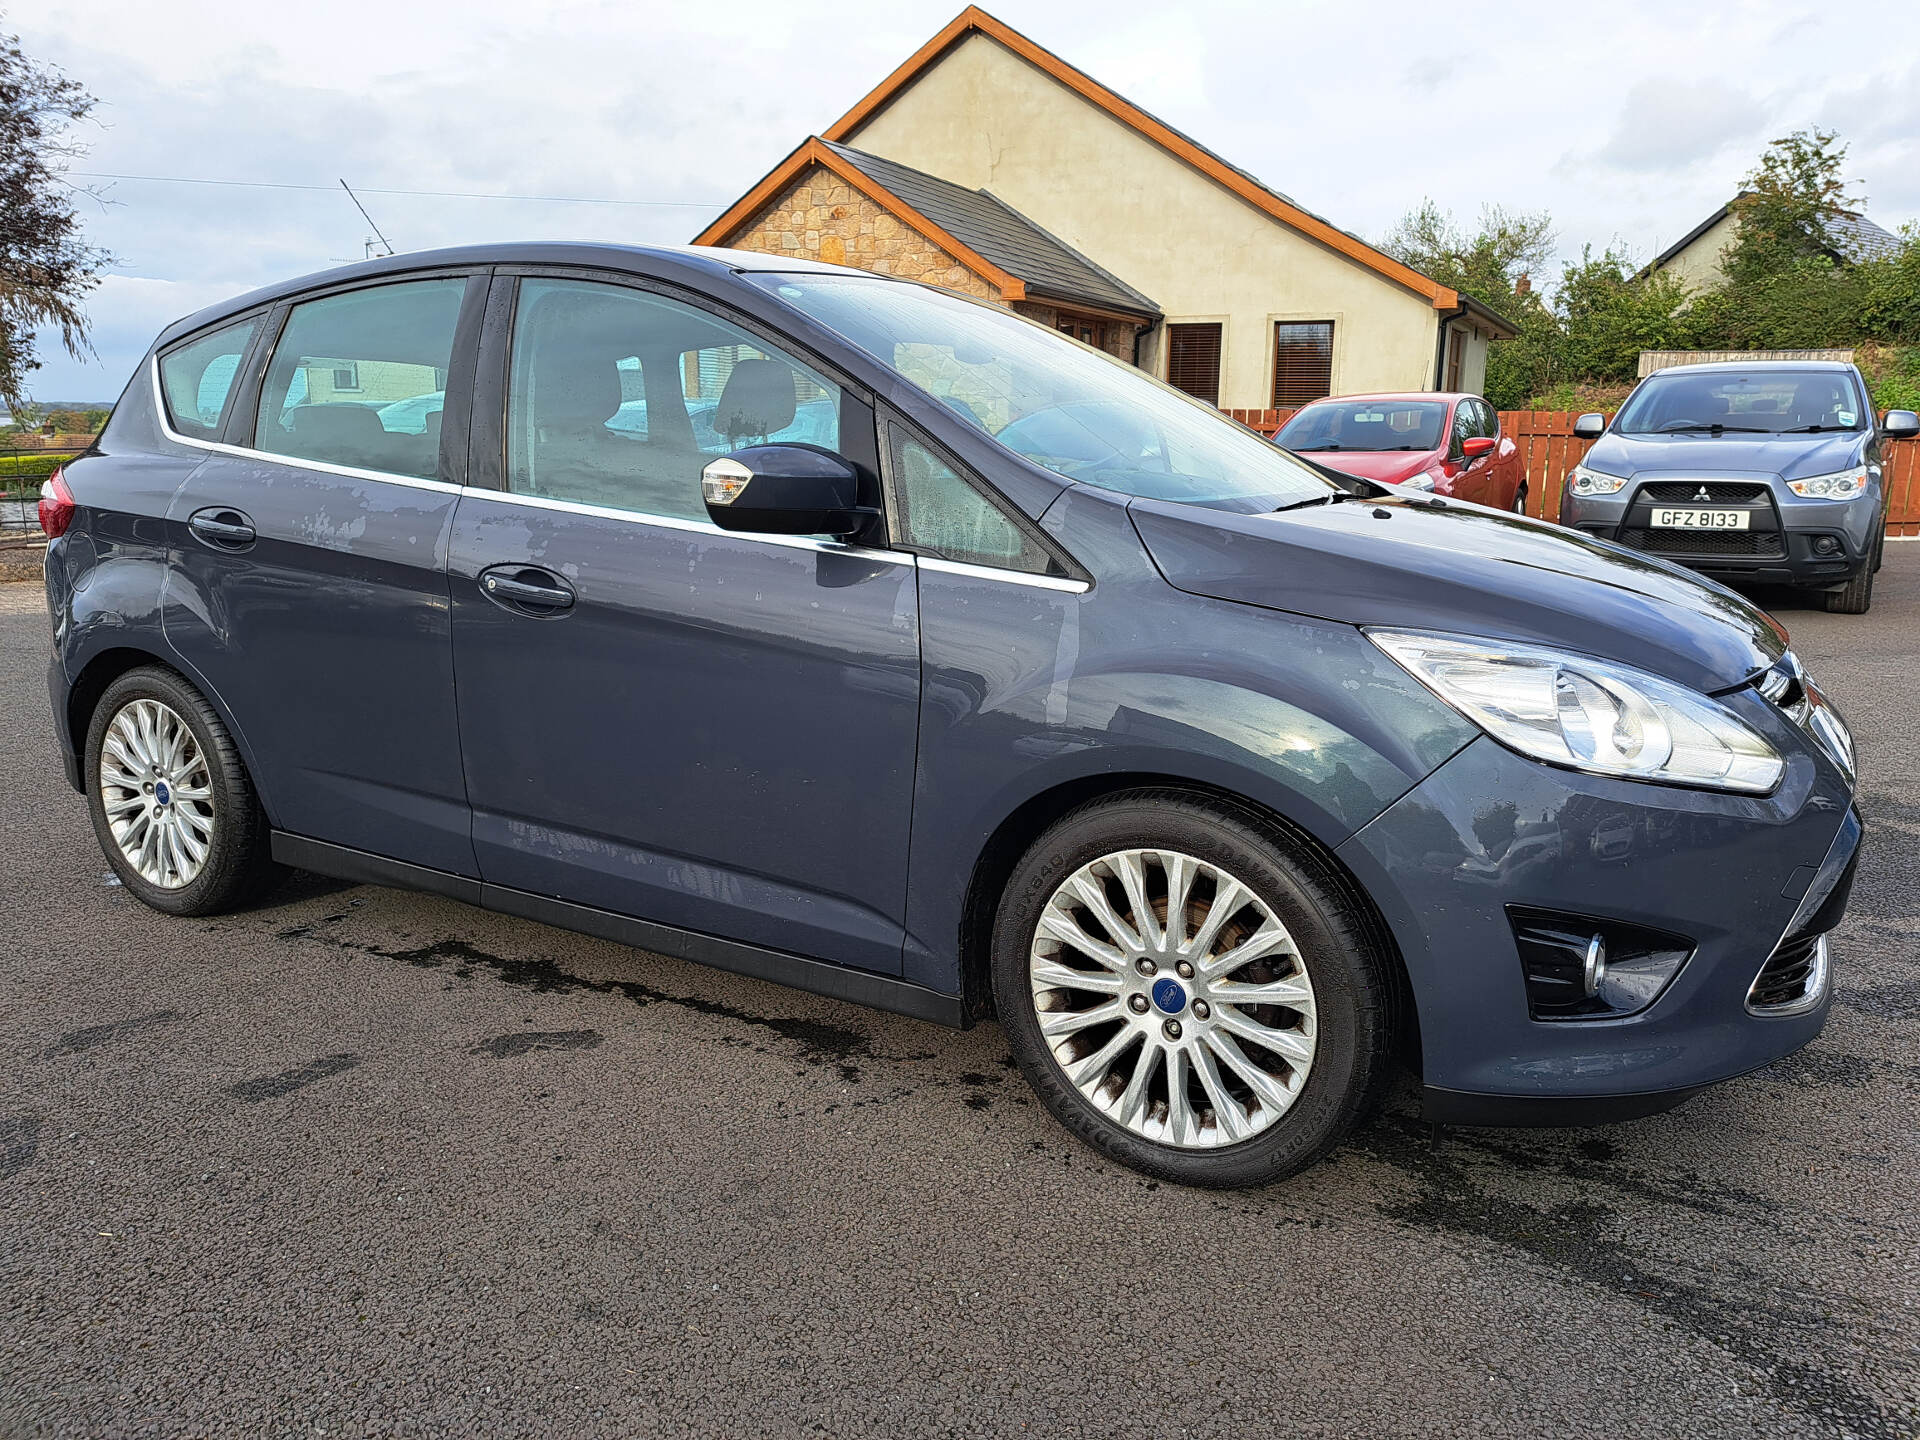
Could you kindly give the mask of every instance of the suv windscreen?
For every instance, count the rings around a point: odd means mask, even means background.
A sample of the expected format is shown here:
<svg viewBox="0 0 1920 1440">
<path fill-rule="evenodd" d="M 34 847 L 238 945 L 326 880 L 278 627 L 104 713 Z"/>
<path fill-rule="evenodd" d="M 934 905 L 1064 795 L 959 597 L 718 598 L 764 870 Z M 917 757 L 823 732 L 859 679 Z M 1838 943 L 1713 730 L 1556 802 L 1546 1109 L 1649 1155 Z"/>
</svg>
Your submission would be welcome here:
<svg viewBox="0 0 1920 1440">
<path fill-rule="evenodd" d="M 1428 451 L 1440 447 L 1448 407 L 1445 402 L 1394 401 L 1347 401 L 1312 404 L 1296 413 L 1275 437 L 1275 444 L 1295 452 L 1340 451 Z"/>
<path fill-rule="evenodd" d="M 1624 405 L 1612 429 L 1618 433 L 1649 434 L 1723 431 L 1785 434 L 1861 429 L 1862 418 L 1850 376 L 1842 371 L 1778 371 L 1742 373 L 1704 370 L 1651 376 L 1638 387 Z"/>
<path fill-rule="evenodd" d="M 928 288 L 875 278 L 765 273 L 745 276 L 856 345 L 1011 450 L 1063 477 L 1127 494 L 1257 513 L 1334 493 L 1338 487 L 1289 455 L 1198 402 L 1122 362 L 1001 309 Z"/>
</svg>

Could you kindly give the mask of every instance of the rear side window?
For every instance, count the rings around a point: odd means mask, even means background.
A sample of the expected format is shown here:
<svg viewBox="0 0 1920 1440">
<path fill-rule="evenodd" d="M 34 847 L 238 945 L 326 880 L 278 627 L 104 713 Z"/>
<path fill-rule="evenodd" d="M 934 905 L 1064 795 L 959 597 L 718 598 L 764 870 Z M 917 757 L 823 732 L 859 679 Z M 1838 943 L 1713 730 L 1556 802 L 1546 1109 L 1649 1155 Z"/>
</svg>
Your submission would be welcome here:
<svg viewBox="0 0 1920 1440">
<path fill-rule="evenodd" d="M 160 360 L 161 381 L 168 418 L 176 431 L 196 438 L 210 439 L 217 435 L 234 390 L 239 366 L 259 324 L 259 316 L 213 332 L 167 353 Z"/>
<path fill-rule="evenodd" d="M 891 493 L 895 536 L 899 543 L 947 560 L 1040 575 L 1062 575 L 1065 571 L 1041 544 L 939 456 L 895 427 Z"/>
<path fill-rule="evenodd" d="M 318 462 L 423 479 L 437 477 L 444 392 L 466 280 L 455 278 L 390 284 L 323 298 L 292 307 L 268 368 L 256 423 L 255 444 L 259 450 Z"/>
</svg>

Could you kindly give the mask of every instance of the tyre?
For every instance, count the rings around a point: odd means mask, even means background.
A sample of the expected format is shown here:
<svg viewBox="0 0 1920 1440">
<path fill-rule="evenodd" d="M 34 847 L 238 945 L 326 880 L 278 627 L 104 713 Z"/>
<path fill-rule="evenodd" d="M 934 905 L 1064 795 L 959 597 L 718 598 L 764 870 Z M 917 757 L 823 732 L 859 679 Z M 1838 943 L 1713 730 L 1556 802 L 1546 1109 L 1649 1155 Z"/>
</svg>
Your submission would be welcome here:
<svg viewBox="0 0 1920 1440">
<path fill-rule="evenodd" d="M 1864 614 L 1870 610 L 1876 565 L 1870 557 L 1857 575 L 1844 586 L 1823 593 L 1824 607 L 1829 613 Z"/>
<path fill-rule="evenodd" d="M 268 854 L 268 826 L 241 758 L 221 720 L 199 693 L 173 671 L 152 667 L 130 671 L 111 683 L 95 708 L 85 741 L 85 781 L 93 827 L 108 860 L 125 887 L 148 906 L 172 915 L 206 915 L 231 909 L 261 894 L 280 873 Z"/>
<path fill-rule="evenodd" d="M 1522 515 L 1527 514 L 1527 503 L 1528 493 L 1527 486 L 1524 482 L 1517 487 L 1514 500 L 1511 508 L 1514 513 Z"/>
<path fill-rule="evenodd" d="M 1018 1065 L 1045 1105 L 1070 1131 L 1116 1162 L 1176 1184 L 1223 1188 L 1265 1184 L 1299 1172 L 1325 1155 L 1378 1097 L 1395 1043 L 1397 993 L 1390 965 L 1327 863 L 1239 806 L 1178 791 L 1155 790 L 1104 798 L 1067 814 L 1038 839 L 1010 876 L 995 923 L 991 973 L 999 1017 Z"/>
<path fill-rule="evenodd" d="M 1877 574 L 1884 563 L 1886 537 L 1885 532 L 1885 521 L 1883 516 L 1881 527 L 1876 536 L 1875 546 L 1872 561 L 1872 571 Z"/>
</svg>

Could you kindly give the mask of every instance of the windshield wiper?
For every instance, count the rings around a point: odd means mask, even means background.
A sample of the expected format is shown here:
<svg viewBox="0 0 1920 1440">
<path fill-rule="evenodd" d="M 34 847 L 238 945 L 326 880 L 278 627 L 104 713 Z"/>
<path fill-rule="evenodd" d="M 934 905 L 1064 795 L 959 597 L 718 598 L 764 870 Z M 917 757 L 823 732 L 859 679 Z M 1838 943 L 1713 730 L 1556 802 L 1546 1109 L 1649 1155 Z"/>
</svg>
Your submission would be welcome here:
<svg viewBox="0 0 1920 1440">
<path fill-rule="evenodd" d="M 1362 499 L 1363 497 L 1349 490 L 1338 489 L 1323 495 L 1315 496 L 1280 506 L 1270 513 L 1282 513 L 1308 507 Z"/>
<path fill-rule="evenodd" d="M 1780 434 L 1813 433 L 1829 430 L 1838 431 L 1847 431 L 1854 430 L 1853 426 L 1814 424 L 1792 427 L 1776 432 Z"/>
<path fill-rule="evenodd" d="M 1326 451 L 1338 451 L 1343 447 L 1337 442 L 1331 442 L 1327 444 L 1293 447 L 1295 453 L 1314 453 Z"/>
<path fill-rule="evenodd" d="M 1727 432 L 1750 433 L 1777 433 L 1764 428 L 1729 425 L 1718 422 L 1707 423 L 1695 422 L 1679 422 L 1661 426 L 1655 433 L 1709 432 L 1716 434 Z"/>
</svg>

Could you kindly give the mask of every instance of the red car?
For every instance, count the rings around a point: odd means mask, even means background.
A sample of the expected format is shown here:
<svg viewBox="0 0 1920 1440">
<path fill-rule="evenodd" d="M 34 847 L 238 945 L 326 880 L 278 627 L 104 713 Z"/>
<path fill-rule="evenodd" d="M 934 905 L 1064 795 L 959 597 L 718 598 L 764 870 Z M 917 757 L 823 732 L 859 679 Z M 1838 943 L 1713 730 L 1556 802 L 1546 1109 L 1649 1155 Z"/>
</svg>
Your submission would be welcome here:
<svg viewBox="0 0 1920 1440">
<path fill-rule="evenodd" d="M 1298 410 L 1274 438 L 1275 444 L 1334 469 L 1373 480 L 1422 490 L 1524 514 L 1527 498 L 1525 461 L 1512 439 L 1503 434 L 1495 410 L 1480 396 L 1431 391 L 1334 397 L 1314 402 Z"/>
</svg>

